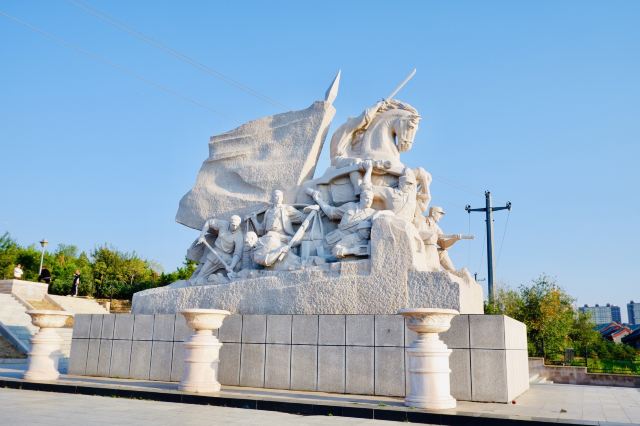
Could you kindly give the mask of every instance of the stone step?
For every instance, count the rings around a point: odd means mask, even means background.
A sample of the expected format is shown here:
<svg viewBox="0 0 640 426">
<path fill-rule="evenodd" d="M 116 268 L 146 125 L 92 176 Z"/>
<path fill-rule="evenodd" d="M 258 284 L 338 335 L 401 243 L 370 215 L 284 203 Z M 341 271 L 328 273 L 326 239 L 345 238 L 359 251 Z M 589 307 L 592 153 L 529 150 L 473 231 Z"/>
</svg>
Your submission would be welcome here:
<svg viewBox="0 0 640 426">
<path fill-rule="evenodd" d="M 38 332 L 38 328 L 32 324 L 30 315 L 25 312 L 29 309 L 23 305 L 11 294 L 4 294 L 0 293 L 0 322 L 22 343 L 29 349 L 31 346 L 31 338 Z M 68 363 L 68 357 L 70 353 L 73 329 L 69 328 L 62 328 L 55 331 L 62 340 L 60 349 L 65 358 L 64 362 L 61 359 L 61 369 L 66 370 Z"/>
</svg>

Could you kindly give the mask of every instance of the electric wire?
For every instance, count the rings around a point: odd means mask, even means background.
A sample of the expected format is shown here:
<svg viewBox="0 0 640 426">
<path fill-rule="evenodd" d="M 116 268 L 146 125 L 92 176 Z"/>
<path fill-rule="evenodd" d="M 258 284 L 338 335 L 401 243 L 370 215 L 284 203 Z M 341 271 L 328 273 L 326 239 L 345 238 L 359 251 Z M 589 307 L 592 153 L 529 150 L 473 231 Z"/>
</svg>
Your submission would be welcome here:
<svg viewBox="0 0 640 426">
<path fill-rule="evenodd" d="M 469 194 L 475 196 L 481 192 L 465 186 L 461 184 L 454 182 L 448 178 L 445 178 L 441 176 L 437 175 L 433 175 L 433 173 L 432 172 L 432 177 L 436 180 L 440 181 L 442 183 L 458 190 Z"/>
<path fill-rule="evenodd" d="M 485 249 L 486 245 L 486 233 L 483 232 L 483 241 L 481 247 L 481 256 L 479 265 L 477 270 L 480 271 L 484 262 Z"/>
<path fill-rule="evenodd" d="M 133 37 L 170 55 L 177 59 L 194 67 L 207 74 L 225 82 L 248 94 L 274 106 L 282 108 L 289 109 L 287 106 L 267 96 L 228 76 L 165 44 L 137 30 L 131 26 L 122 22 L 111 16 L 80 0 L 66 0 L 71 4 L 79 8 L 85 12 L 127 33 Z"/>
<path fill-rule="evenodd" d="M 508 212 L 502 237 L 496 263 L 496 269 L 497 269 L 500 263 L 501 255 L 508 227 L 509 223 L 510 214 L 510 210 L 508 210 Z"/>
<path fill-rule="evenodd" d="M 5 12 L 0 9 L 0 14 L 6 18 L 17 23 L 26 28 L 47 38 L 64 47 L 82 54 L 96 61 L 109 66 L 119 71 L 173 96 L 207 110 L 225 118 L 230 119 L 228 115 L 209 106 L 200 101 L 183 94 L 175 90 L 147 78 L 128 68 L 78 46 L 70 42 L 63 38 L 53 34 Z"/>
<path fill-rule="evenodd" d="M 467 245 L 467 265 L 471 265 L 471 245 L 469 242 Z M 471 228 L 471 214 L 469 213 L 467 214 L 468 218 L 468 235 L 472 235 Z"/>
</svg>

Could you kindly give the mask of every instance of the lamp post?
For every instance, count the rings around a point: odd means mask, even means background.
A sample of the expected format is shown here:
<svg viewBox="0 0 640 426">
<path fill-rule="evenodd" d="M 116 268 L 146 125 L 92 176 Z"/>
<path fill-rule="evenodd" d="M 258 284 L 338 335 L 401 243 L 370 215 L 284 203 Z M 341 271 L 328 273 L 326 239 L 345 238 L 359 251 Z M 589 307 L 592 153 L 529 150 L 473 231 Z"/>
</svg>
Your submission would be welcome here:
<svg viewBox="0 0 640 426">
<path fill-rule="evenodd" d="M 39 275 L 42 273 L 43 263 L 44 254 L 46 246 L 47 246 L 48 242 L 47 240 L 43 238 L 40 242 L 39 242 L 42 248 L 41 255 L 39 271 Z"/>
</svg>

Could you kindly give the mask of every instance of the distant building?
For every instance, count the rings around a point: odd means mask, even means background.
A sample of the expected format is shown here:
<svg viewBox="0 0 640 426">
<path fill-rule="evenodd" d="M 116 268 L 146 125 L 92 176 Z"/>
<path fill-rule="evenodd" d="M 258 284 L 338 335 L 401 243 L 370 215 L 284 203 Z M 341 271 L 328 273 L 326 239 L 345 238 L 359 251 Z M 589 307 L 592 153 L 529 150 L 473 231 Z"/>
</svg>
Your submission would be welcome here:
<svg viewBox="0 0 640 426">
<path fill-rule="evenodd" d="M 621 312 L 619 307 L 608 303 L 607 302 L 606 306 L 599 306 L 597 303 L 595 306 L 591 307 L 585 304 L 584 306 L 579 308 L 580 312 L 589 313 L 593 321 L 596 325 L 603 324 L 608 324 L 614 322 L 621 323 Z"/>
<path fill-rule="evenodd" d="M 632 334 L 632 330 L 628 327 L 619 323 L 615 322 L 611 322 L 610 324 L 600 325 L 595 327 L 596 331 L 597 331 L 601 334 L 602 338 L 609 340 L 615 343 L 622 343 L 626 337 Z"/>
<path fill-rule="evenodd" d="M 640 328 L 637 328 L 636 330 L 626 336 L 622 337 L 621 342 L 629 345 L 637 349 L 640 349 Z"/>
<path fill-rule="evenodd" d="M 640 303 L 636 303 L 632 300 L 627 304 L 628 322 L 629 324 L 634 325 L 640 324 Z"/>
</svg>

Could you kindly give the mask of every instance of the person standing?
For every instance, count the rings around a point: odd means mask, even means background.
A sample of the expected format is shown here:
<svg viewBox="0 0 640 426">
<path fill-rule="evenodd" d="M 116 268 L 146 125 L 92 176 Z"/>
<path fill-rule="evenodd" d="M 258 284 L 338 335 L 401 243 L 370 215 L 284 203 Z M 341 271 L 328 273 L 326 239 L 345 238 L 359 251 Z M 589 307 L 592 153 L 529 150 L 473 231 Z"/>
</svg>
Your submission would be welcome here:
<svg viewBox="0 0 640 426">
<path fill-rule="evenodd" d="M 14 279 L 21 280 L 24 272 L 21 264 L 17 264 L 14 269 L 13 273 Z"/>
<path fill-rule="evenodd" d="M 78 291 L 80 283 L 80 271 L 76 270 L 74 274 L 71 291 L 71 296 L 76 297 L 78 296 Z"/>
<path fill-rule="evenodd" d="M 47 284 L 50 284 L 51 278 L 51 273 L 47 267 L 48 266 L 44 266 L 42 269 L 38 279 L 39 282 L 43 282 Z"/>
</svg>

